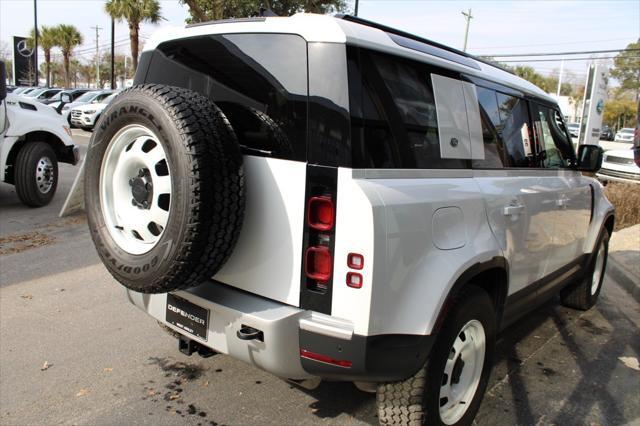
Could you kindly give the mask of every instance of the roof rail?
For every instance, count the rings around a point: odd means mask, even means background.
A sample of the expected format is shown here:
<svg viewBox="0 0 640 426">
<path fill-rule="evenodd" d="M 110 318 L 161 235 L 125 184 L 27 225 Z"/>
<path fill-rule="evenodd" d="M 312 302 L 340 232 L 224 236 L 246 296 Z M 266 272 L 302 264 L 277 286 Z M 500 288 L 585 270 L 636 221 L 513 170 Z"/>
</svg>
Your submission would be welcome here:
<svg viewBox="0 0 640 426">
<path fill-rule="evenodd" d="M 378 23 L 357 17 L 352 15 L 343 14 L 336 15 L 337 18 L 356 23 L 381 30 L 387 33 L 403 37 L 441 49 L 491 66 L 513 74 L 510 70 L 506 69 L 499 65 L 490 61 L 467 53 L 431 40 L 417 36 L 413 34 L 400 30 Z"/>
</svg>

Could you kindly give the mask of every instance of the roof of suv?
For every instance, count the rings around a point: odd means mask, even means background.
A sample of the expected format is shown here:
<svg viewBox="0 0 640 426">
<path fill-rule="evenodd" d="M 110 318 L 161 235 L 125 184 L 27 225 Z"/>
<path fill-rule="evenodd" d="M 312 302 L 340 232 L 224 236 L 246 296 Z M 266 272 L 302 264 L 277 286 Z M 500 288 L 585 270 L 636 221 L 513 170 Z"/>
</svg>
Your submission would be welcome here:
<svg viewBox="0 0 640 426">
<path fill-rule="evenodd" d="M 261 17 L 207 22 L 183 27 L 166 27 L 156 32 L 145 45 L 144 50 L 152 50 L 165 41 L 202 35 L 244 33 L 274 33 L 299 35 L 309 42 L 347 43 L 410 58 L 502 84 L 543 99 L 556 103 L 553 98 L 535 85 L 500 68 L 449 47 L 371 22 L 348 16 L 342 18 L 325 15 L 300 13 L 289 17 Z"/>
</svg>

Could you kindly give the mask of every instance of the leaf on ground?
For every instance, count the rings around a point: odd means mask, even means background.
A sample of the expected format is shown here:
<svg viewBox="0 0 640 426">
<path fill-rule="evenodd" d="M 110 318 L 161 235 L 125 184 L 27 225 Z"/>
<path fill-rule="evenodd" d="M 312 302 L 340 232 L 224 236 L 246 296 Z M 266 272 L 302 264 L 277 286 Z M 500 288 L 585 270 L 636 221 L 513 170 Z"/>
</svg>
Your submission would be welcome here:
<svg viewBox="0 0 640 426">
<path fill-rule="evenodd" d="M 176 400 L 180 398 L 180 395 L 176 394 L 172 394 L 174 395 L 170 395 L 169 398 L 171 400 Z"/>
<path fill-rule="evenodd" d="M 627 367 L 635 370 L 640 371 L 640 364 L 637 357 L 618 357 L 619 360 Z"/>
<path fill-rule="evenodd" d="M 209 381 L 205 381 L 202 385 L 202 387 L 208 387 L 209 383 Z"/>
<path fill-rule="evenodd" d="M 112 372 L 113 370 L 113 368 L 104 368 L 103 371 L 106 372 Z"/>
<path fill-rule="evenodd" d="M 153 396 L 159 393 L 153 389 L 149 389 L 148 391 L 148 395 L 151 396 Z"/>
<path fill-rule="evenodd" d="M 84 388 L 83 389 L 79 389 L 81 390 L 76 394 L 76 397 L 81 397 L 87 395 L 89 392 L 89 390 Z"/>
<path fill-rule="evenodd" d="M 42 366 L 41 369 L 41 371 L 44 371 L 48 369 L 53 365 L 51 364 L 49 364 L 48 361 L 45 361 Z"/>
<path fill-rule="evenodd" d="M 33 297 L 31 294 L 24 294 L 20 296 L 22 297 L 21 298 L 30 300 L 34 298 Z"/>
</svg>

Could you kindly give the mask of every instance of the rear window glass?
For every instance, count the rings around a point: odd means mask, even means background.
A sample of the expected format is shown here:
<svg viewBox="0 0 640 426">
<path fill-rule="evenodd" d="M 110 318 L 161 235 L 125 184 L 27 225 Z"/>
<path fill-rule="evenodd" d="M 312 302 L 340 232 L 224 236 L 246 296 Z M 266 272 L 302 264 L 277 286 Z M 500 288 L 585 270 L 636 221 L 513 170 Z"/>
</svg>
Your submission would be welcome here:
<svg viewBox="0 0 640 426">
<path fill-rule="evenodd" d="M 246 154 L 250 154 L 305 161 L 306 157 L 307 107 L 307 44 L 300 36 L 277 34 L 234 34 L 224 35 L 202 36 L 163 43 L 154 52 L 145 81 L 149 83 L 160 83 L 194 90 L 210 98 L 224 111 L 233 126 Z"/>
</svg>

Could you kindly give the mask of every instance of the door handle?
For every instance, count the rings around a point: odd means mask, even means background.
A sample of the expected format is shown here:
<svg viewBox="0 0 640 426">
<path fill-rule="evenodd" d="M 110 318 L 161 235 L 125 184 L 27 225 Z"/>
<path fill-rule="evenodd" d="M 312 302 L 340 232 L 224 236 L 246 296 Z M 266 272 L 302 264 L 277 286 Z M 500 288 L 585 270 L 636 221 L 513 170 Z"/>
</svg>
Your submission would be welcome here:
<svg viewBox="0 0 640 426">
<path fill-rule="evenodd" d="M 524 205 L 518 204 L 514 204 L 516 205 L 510 205 L 503 207 L 502 211 L 504 216 L 516 216 L 520 214 L 524 209 Z"/>
</svg>

